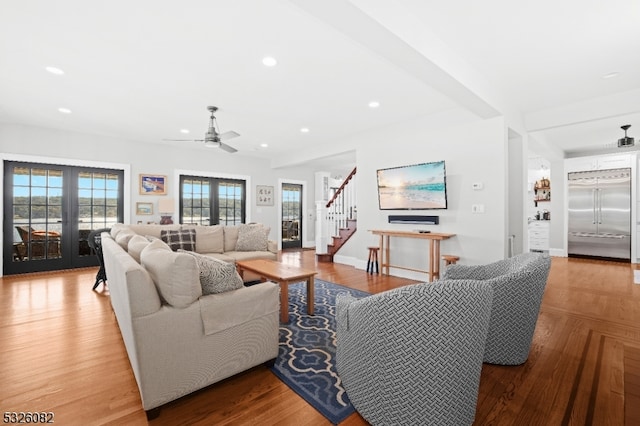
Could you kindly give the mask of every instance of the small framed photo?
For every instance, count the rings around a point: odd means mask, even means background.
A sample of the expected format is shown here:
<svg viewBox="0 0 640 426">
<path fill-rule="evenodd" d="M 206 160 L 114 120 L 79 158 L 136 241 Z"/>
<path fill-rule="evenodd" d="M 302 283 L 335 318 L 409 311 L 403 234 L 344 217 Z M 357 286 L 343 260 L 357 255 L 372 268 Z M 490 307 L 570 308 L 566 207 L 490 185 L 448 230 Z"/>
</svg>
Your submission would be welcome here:
<svg viewBox="0 0 640 426">
<path fill-rule="evenodd" d="M 141 195 L 166 195 L 167 191 L 166 182 L 168 176 L 160 175 L 140 174 L 139 191 Z"/>
<path fill-rule="evenodd" d="M 274 186 L 256 185 L 256 206 L 274 206 Z"/>
<path fill-rule="evenodd" d="M 136 214 L 139 215 L 152 215 L 153 213 L 153 203 L 143 202 L 137 202 L 136 205 Z"/>
</svg>

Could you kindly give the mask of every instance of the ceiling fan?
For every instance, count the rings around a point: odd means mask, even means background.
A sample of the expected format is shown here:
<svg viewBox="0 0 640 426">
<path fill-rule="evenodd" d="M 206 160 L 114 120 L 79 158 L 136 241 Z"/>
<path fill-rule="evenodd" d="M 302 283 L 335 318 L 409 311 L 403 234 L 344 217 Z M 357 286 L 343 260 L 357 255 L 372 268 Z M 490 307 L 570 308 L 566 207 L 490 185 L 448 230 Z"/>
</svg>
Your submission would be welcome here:
<svg viewBox="0 0 640 426">
<path fill-rule="evenodd" d="M 238 150 L 222 142 L 223 141 L 240 136 L 241 135 L 234 131 L 228 131 L 221 134 L 217 125 L 215 113 L 218 109 L 216 106 L 208 106 L 207 108 L 211 113 L 208 130 L 205 134 L 204 139 L 195 140 L 191 139 L 162 139 L 166 141 L 189 141 L 204 142 L 205 147 L 219 148 L 232 154 Z"/>
</svg>

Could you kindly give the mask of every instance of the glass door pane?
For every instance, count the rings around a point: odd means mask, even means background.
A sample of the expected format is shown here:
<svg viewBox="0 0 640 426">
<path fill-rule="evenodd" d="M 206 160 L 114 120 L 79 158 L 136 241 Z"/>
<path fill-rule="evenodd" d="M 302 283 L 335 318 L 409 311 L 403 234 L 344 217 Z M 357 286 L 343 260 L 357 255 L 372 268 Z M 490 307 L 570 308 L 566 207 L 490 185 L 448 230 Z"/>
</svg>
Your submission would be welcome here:
<svg viewBox="0 0 640 426">
<path fill-rule="evenodd" d="M 242 205 L 244 197 L 243 194 L 244 183 L 233 182 L 229 181 L 220 181 L 218 184 L 218 199 L 219 203 L 218 214 L 218 223 L 224 225 L 238 225 L 243 222 L 244 219 L 242 214 L 243 210 Z"/>
<path fill-rule="evenodd" d="M 282 248 L 302 248 L 302 242 L 301 238 L 302 234 L 301 223 L 302 225 L 302 185 L 296 184 L 283 184 L 282 189 Z"/>
<path fill-rule="evenodd" d="M 78 176 L 78 209 L 77 232 L 76 237 L 78 245 L 78 256 L 93 256 L 88 244 L 89 233 L 93 230 L 104 228 L 109 228 L 118 221 L 119 186 L 118 182 L 119 178 L 117 174 L 100 171 L 79 171 Z"/>
<path fill-rule="evenodd" d="M 200 178 L 183 178 L 182 183 L 181 214 L 180 223 L 185 224 L 210 225 L 210 186 L 208 181 Z"/>
<path fill-rule="evenodd" d="M 58 169 L 51 169 L 40 167 L 17 166 L 10 168 L 9 174 L 12 197 L 12 223 L 8 224 L 13 227 L 12 233 L 11 261 L 15 263 L 34 262 L 61 259 L 63 250 L 62 237 L 62 205 L 63 171 Z"/>
</svg>

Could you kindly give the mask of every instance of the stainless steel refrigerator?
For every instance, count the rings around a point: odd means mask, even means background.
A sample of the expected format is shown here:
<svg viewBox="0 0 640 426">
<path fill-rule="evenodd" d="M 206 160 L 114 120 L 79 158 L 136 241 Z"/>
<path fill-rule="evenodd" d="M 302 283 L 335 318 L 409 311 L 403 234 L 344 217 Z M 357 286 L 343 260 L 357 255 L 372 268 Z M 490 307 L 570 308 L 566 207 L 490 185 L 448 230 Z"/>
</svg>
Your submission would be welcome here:
<svg viewBox="0 0 640 426">
<path fill-rule="evenodd" d="M 605 170 L 576 172 L 568 173 L 568 254 L 621 259 L 631 259 L 631 168 L 626 168 Z"/>
</svg>

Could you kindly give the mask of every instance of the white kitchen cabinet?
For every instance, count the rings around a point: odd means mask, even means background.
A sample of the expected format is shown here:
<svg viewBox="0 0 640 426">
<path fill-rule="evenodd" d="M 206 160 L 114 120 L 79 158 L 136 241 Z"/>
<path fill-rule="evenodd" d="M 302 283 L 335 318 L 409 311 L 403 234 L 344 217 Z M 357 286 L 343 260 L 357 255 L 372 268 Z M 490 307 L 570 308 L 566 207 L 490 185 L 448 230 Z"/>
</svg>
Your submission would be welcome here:
<svg viewBox="0 0 640 426">
<path fill-rule="evenodd" d="M 628 154 L 616 154 L 612 155 L 608 155 L 570 158 L 565 160 L 565 172 L 587 171 L 596 170 L 601 170 L 631 167 L 632 160 L 632 156 Z"/>
<path fill-rule="evenodd" d="M 531 221 L 528 226 L 528 230 L 529 248 L 530 251 L 548 251 L 550 246 L 549 241 L 549 227 L 550 221 L 546 220 L 541 220 L 537 221 Z"/>
</svg>

